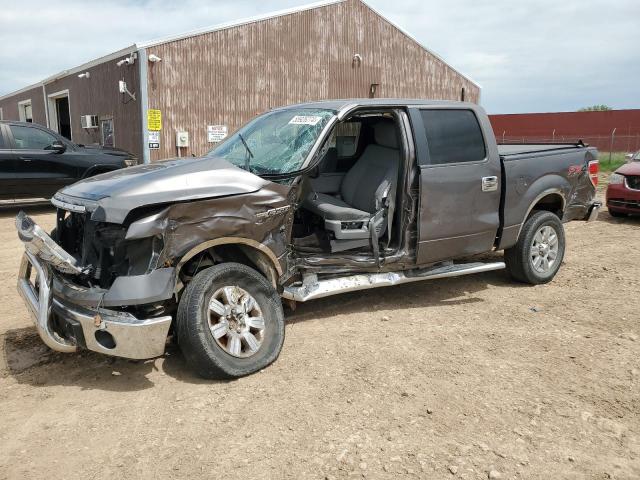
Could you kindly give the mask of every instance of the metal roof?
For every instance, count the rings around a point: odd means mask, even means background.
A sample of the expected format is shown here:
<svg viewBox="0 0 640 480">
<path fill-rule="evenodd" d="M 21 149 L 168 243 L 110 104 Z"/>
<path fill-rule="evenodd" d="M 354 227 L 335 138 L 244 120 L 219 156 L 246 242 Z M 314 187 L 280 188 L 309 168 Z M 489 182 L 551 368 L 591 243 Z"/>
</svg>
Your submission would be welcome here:
<svg viewBox="0 0 640 480">
<path fill-rule="evenodd" d="M 41 81 L 7 94 L 0 96 L 0 100 L 50 83 L 60 78 L 74 74 L 99 64 L 126 56 L 140 49 L 144 49 L 163 44 L 240 26 L 288 15 L 341 3 L 348 0 L 325 0 L 317 2 L 274 12 L 194 30 L 182 34 L 174 35 L 146 42 L 138 43 L 70 69 L 64 70 Z M 412 41 L 460 75 L 481 89 L 479 84 L 471 78 L 450 65 L 439 55 L 418 41 L 413 36 L 393 22 L 388 19 L 375 9 L 362 0 L 358 0 L 382 19 L 391 25 Z"/>
</svg>

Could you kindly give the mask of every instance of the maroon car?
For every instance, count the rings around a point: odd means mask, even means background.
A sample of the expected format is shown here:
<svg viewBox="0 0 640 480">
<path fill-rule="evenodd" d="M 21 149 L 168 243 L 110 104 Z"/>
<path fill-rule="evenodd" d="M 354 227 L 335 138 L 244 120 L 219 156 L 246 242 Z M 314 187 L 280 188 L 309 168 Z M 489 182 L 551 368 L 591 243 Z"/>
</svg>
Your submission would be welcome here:
<svg viewBox="0 0 640 480">
<path fill-rule="evenodd" d="M 636 161 L 624 165 L 617 169 L 610 177 L 606 195 L 606 200 L 609 213 L 615 217 L 623 217 L 629 214 L 640 214 L 640 161 Z"/>
</svg>

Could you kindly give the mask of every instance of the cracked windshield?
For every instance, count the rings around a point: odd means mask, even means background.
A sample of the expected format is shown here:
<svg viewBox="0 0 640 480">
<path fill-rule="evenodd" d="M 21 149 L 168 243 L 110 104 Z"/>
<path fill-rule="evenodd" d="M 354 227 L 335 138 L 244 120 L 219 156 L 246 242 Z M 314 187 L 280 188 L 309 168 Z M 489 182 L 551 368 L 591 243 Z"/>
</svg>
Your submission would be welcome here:
<svg viewBox="0 0 640 480">
<path fill-rule="evenodd" d="M 209 156 L 223 158 L 233 164 L 257 174 L 284 174 L 300 170 L 311 149 L 324 128 L 335 114 L 332 110 L 318 109 L 289 109 L 271 112 L 258 117 L 243 127 L 226 141 L 210 152 Z"/>
</svg>

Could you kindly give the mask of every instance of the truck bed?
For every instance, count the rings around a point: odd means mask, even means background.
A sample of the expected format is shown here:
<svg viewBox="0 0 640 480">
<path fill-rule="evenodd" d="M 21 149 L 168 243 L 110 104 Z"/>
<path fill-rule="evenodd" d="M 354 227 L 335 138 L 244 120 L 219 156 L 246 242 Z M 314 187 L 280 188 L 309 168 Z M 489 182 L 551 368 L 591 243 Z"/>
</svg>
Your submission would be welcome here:
<svg viewBox="0 0 640 480">
<path fill-rule="evenodd" d="M 585 148 L 585 145 L 581 143 L 563 144 L 556 143 L 550 144 L 526 144 L 519 143 L 515 144 L 497 144 L 499 155 L 503 157 L 514 155 L 537 153 L 543 152 L 547 153 L 556 151 L 560 151 L 581 148 Z"/>
</svg>

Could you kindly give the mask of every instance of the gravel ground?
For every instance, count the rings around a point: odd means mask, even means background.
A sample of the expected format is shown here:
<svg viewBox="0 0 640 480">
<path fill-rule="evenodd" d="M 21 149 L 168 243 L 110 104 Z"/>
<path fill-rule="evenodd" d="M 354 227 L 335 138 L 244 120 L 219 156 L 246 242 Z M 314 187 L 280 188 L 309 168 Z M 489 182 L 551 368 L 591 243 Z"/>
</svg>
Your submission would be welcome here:
<svg viewBox="0 0 640 480">
<path fill-rule="evenodd" d="M 640 479 L 640 219 L 613 220 L 605 211 L 596 223 L 573 222 L 567 226 L 568 251 L 562 268 L 552 284 L 534 287 L 513 284 L 503 271 L 336 296 L 312 302 L 289 314 L 284 349 L 277 363 L 258 374 L 232 382 L 206 382 L 190 374 L 178 350 L 151 361 L 134 362 L 87 353 L 65 355 L 51 352 L 41 344 L 14 285 L 22 249 L 13 227 L 14 208 L 0 211 L 0 305 L 0 478 L 131 479 L 182 478 L 309 479 L 374 478 L 413 478 Z M 39 224 L 51 228 L 55 218 L 49 209 L 29 209 Z"/>
</svg>

